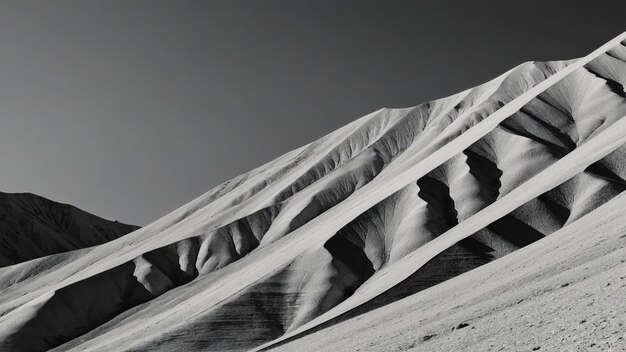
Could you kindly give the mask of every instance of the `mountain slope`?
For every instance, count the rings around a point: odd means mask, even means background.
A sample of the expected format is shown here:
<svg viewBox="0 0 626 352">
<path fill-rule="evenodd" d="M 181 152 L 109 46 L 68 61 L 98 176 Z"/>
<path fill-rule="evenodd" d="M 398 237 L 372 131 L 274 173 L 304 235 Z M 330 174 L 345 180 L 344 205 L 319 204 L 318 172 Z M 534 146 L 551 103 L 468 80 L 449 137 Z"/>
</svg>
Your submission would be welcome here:
<svg viewBox="0 0 626 352">
<path fill-rule="evenodd" d="M 55 202 L 36 195 L 23 193 L 18 194 L 0 193 L 0 267 L 10 265 L 49 255 L 97 245 L 117 238 L 135 230 L 139 227 L 106 220 L 90 214 L 72 206 Z"/>
<path fill-rule="evenodd" d="M 337 324 L 277 347 L 275 351 L 477 351 L 505 350 L 522 351 L 542 350 L 620 351 L 625 344 L 623 327 L 626 322 L 626 303 L 622 297 L 626 286 L 626 231 L 623 221 L 623 210 L 626 205 L 626 195 L 621 196 L 551 235 L 546 239 L 532 244 L 506 257 L 407 298 L 390 304 L 386 307 Z"/>
<path fill-rule="evenodd" d="M 626 32 L 582 59 L 569 61 L 525 63 L 486 83 L 453 96 L 405 109 L 380 109 L 324 137 L 222 185 L 159 220 L 120 239 L 94 247 L 37 260 L 0 270 L 0 339 L 7 350 L 41 350 L 56 347 L 60 350 L 241 350 L 278 346 L 282 343 L 386 305 L 502 257 L 568 227 L 622 193 L 626 187 L 625 153 L 626 131 Z M 54 323 L 63 315 L 64 324 Z"/>
</svg>

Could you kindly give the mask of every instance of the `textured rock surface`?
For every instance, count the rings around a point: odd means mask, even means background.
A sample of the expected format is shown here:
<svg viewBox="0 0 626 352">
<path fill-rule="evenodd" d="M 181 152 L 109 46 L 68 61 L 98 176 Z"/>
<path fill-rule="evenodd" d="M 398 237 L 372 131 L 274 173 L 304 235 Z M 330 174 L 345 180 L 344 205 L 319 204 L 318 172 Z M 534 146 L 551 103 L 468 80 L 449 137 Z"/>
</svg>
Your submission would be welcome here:
<svg viewBox="0 0 626 352">
<path fill-rule="evenodd" d="M 427 300 L 410 310 L 404 305 L 455 284 L 451 296 L 481 297 L 492 307 L 499 307 L 501 295 L 488 300 L 488 287 L 505 287 L 516 278 L 529 279 L 522 260 L 550 269 L 556 278 L 562 263 L 583 252 L 602 257 L 607 249 L 595 243 L 578 230 L 595 224 L 592 215 L 613 213 L 611 231 L 601 232 L 619 251 L 624 243 L 613 238 L 621 231 L 619 195 L 625 190 L 626 94 L 626 35 L 622 35 L 580 60 L 525 63 L 484 84 L 453 96 L 404 109 L 381 109 L 322 138 L 224 184 L 157 221 L 115 241 L 0 269 L 0 340 L 6 350 L 177 350 L 247 350 L 253 348 L 332 350 L 369 349 L 377 341 L 386 341 L 399 351 L 418 347 L 415 341 L 434 344 L 444 340 L 436 322 L 414 341 L 405 338 L 406 345 L 392 345 L 393 335 L 406 332 L 398 321 L 387 328 L 376 323 L 378 334 L 354 342 L 351 337 L 370 328 L 360 323 L 374 319 L 418 322 Z M 470 340 L 475 310 L 467 309 L 463 321 L 446 321 L 444 325 Z M 462 304 L 465 299 L 435 300 L 429 314 L 444 314 L 449 305 Z M 548 250 L 558 242 L 571 247 L 555 255 Z M 492 308 L 489 319 L 492 325 L 500 318 Z M 440 345 L 470 346 L 461 340 Z M 336 337 L 326 342 L 328 330 Z M 491 282 L 489 275 L 505 277 Z M 445 281 L 476 268 L 472 273 Z M 572 241 L 561 240 L 572 232 Z M 535 292 L 523 289 L 521 295 Z M 479 345 L 482 351 L 492 346 Z"/>
<path fill-rule="evenodd" d="M 532 351 L 622 351 L 625 345 L 626 303 L 623 298 L 626 287 L 626 230 L 623 224 L 623 210 L 626 205 L 626 195 L 620 197 L 591 213 L 583 220 L 568 226 L 548 237 L 506 257 L 402 300 L 276 347 L 276 351 Z"/>
</svg>

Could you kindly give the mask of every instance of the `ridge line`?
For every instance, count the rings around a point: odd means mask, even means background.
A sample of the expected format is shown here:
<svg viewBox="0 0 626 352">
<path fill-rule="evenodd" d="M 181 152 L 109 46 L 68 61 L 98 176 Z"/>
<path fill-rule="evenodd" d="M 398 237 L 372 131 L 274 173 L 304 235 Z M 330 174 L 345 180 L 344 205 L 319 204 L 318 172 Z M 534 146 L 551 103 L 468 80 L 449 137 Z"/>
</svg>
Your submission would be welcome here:
<svg viewBox="0 0 626 352">
<path fill-rule="evenodd" d="M 517 111 L 542 92 L 551 87 L 576 70 L 582 67 L 626 38 L 626 32 L 624 32 L 582 58 L 565 67 L 546 79 L 542 81 L 526 92 L 522 94 L 472 127 L 425 158 L 419 161 L 396 177 L 399 178 L 408 178 L 407 174 L 413 174 L 414 170 L 418 177 L 411 176 L 411 180 L 419 178 L 423 176 L 420 167 L 430 159 L 435 159 L 436 164 L 433 163 L 432 168 L 439 166 L 450 158 L 440 161 L 435 158 L 437 153 L 443 154 L 442 150 L 451 149 L 451 153 L 446 154 L 457 155 L 454 151 L 456 144 L 460 144 L 461 151 L 479 139 Z M 297 329 L 276 339 L 251 350 L 252 351 L 259 351 L 267 349 L 273 345 L 307 330 L 335 317 L 335 310 L 344 303 L 342 302 L 325 313 Z M 464 136 L 476 134 L 480 133 L 483 128 L 489 130 L 474 140 L 469 138 L 461 138 Z M 416 159 L 424 153 L 419 153 L 412 158 L 409 158 L 405 161 L 410 161 Z M 366 190 L 367 186 L 377 182 L 375 178 L 374 180 L 359 190 Z M 460 124 L 459 120 L 455 120 L 452 124 Z M 464 139 L 470 139 L 470 143 L 464 143 Z M 363 202 L 352 209 L 362 207 Z M 340 212 L 346 217 L 347 212 Z M 437 142 L 433 141 L 428 146 Z M 380 176 L 386 176 L 381 172 Z M 480 132 L 471 133 L 478 130 Z M 313 220 L 318 220 L 321 216 Z M 343 302 L 345 302 L 351 299 L 349 298 Z M 445 135 L 446 130 L 442 131 Z M 519 186 L 523 186 L 526 182 Z M 375 189 L 372 193 L 376 193 Z M 351 197 L 357 193 L 356 191 Z M 341 207 L 340 203 L 337 207 Z M 536 176 L 530 179 L 535 179 Z"/>
</svg>

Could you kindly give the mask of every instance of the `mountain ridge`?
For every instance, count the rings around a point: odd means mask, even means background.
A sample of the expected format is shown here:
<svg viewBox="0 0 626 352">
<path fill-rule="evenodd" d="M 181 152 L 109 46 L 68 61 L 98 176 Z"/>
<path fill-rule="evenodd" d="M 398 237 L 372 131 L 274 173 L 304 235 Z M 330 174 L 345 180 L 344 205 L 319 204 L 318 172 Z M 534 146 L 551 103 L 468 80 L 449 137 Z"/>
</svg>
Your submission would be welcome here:
<svg viewBox="0 0 626 352">
<path fill-rule="evenodd" d="M 513 252 L 558 231 L 619 196 L 625 188 L 626 100 L 619 90 L 626 82 L 626 32 L 579 60 L 525 63 L 484 84 L 449 97 L 403 109 L 381 109 L 254 170 L 225 183 L 157 221 L 118 240 L 65 255 L 37 261 L 36 270 L 27 264 L 0 271 L 0 292 L 0 338 L 10 350 L 60 349 L 121 350 L 133 349 L 150 350 L 240 350 L 269 348 L 360 307 L 386 305 Z M 51 323 L 59 314 L 68 316 L 65 326 L 51 328 Z M 66 303 L 75 300 L 90 309 L 85 310 Z M 90 287 L 100 287 L 96 294 Z"/>
</svg>

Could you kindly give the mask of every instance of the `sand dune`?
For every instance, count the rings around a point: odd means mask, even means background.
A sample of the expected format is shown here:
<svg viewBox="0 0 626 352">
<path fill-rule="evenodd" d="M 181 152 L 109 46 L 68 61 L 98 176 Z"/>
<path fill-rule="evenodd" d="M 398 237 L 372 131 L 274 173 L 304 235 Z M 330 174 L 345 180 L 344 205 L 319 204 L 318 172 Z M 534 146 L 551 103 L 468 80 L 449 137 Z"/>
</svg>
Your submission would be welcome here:
<svg viewBox="0 0 626 352">
<path fill-rule="evenodd" d="M 472 297 L 488 294 L 488 288 L 508 285 L 512 280 L 490 281 L 504 266 L 520 269 L 510 275 L 518 279 L 525 267 L 519 264 L 525 252 L 536 255 L 535 261 L 553 266 L 569 258 L 536 254 L 565 244 L 561 238 L 572 233 L 572 247 L 596 214 L 611 214 L 617 228 L 616 211 L 626 187 L 624 166 L 626 134 L 626 32 L 583 58 L 568 61 L 524 63 L 487 83 L 452 96 L 403 109 L 380 109 L 312 143 L 223 184 L 154 223 L 111 242 L 0 269 L 0 340 L 4 349 L 17 351 L 46 350 L 208 350 L 231 351 L 278 348 L 289 350 L 354 350 L 350 335 L 364 332 L 367 326 L 357 322 L 392 319 L 409 300 L 427 299 L 442 286 L 466 285 Z M 389 329 L 375 322 L 376 330 L 389 337 L 406 326 L 392 323 Z M 565 253 L 594 252 L 587 238 L 580 246 Z M 453 303 L 438 299 L 440 310 Z M 320 336 L 329 331 L 334 336 L 331 342 Z M 486 282 L 483 289 L 472 282 Z M 398 350 L 414 348 L 408 344 Z M 429 314 L 439 314 L 434 307 Z"/>
</svg>

